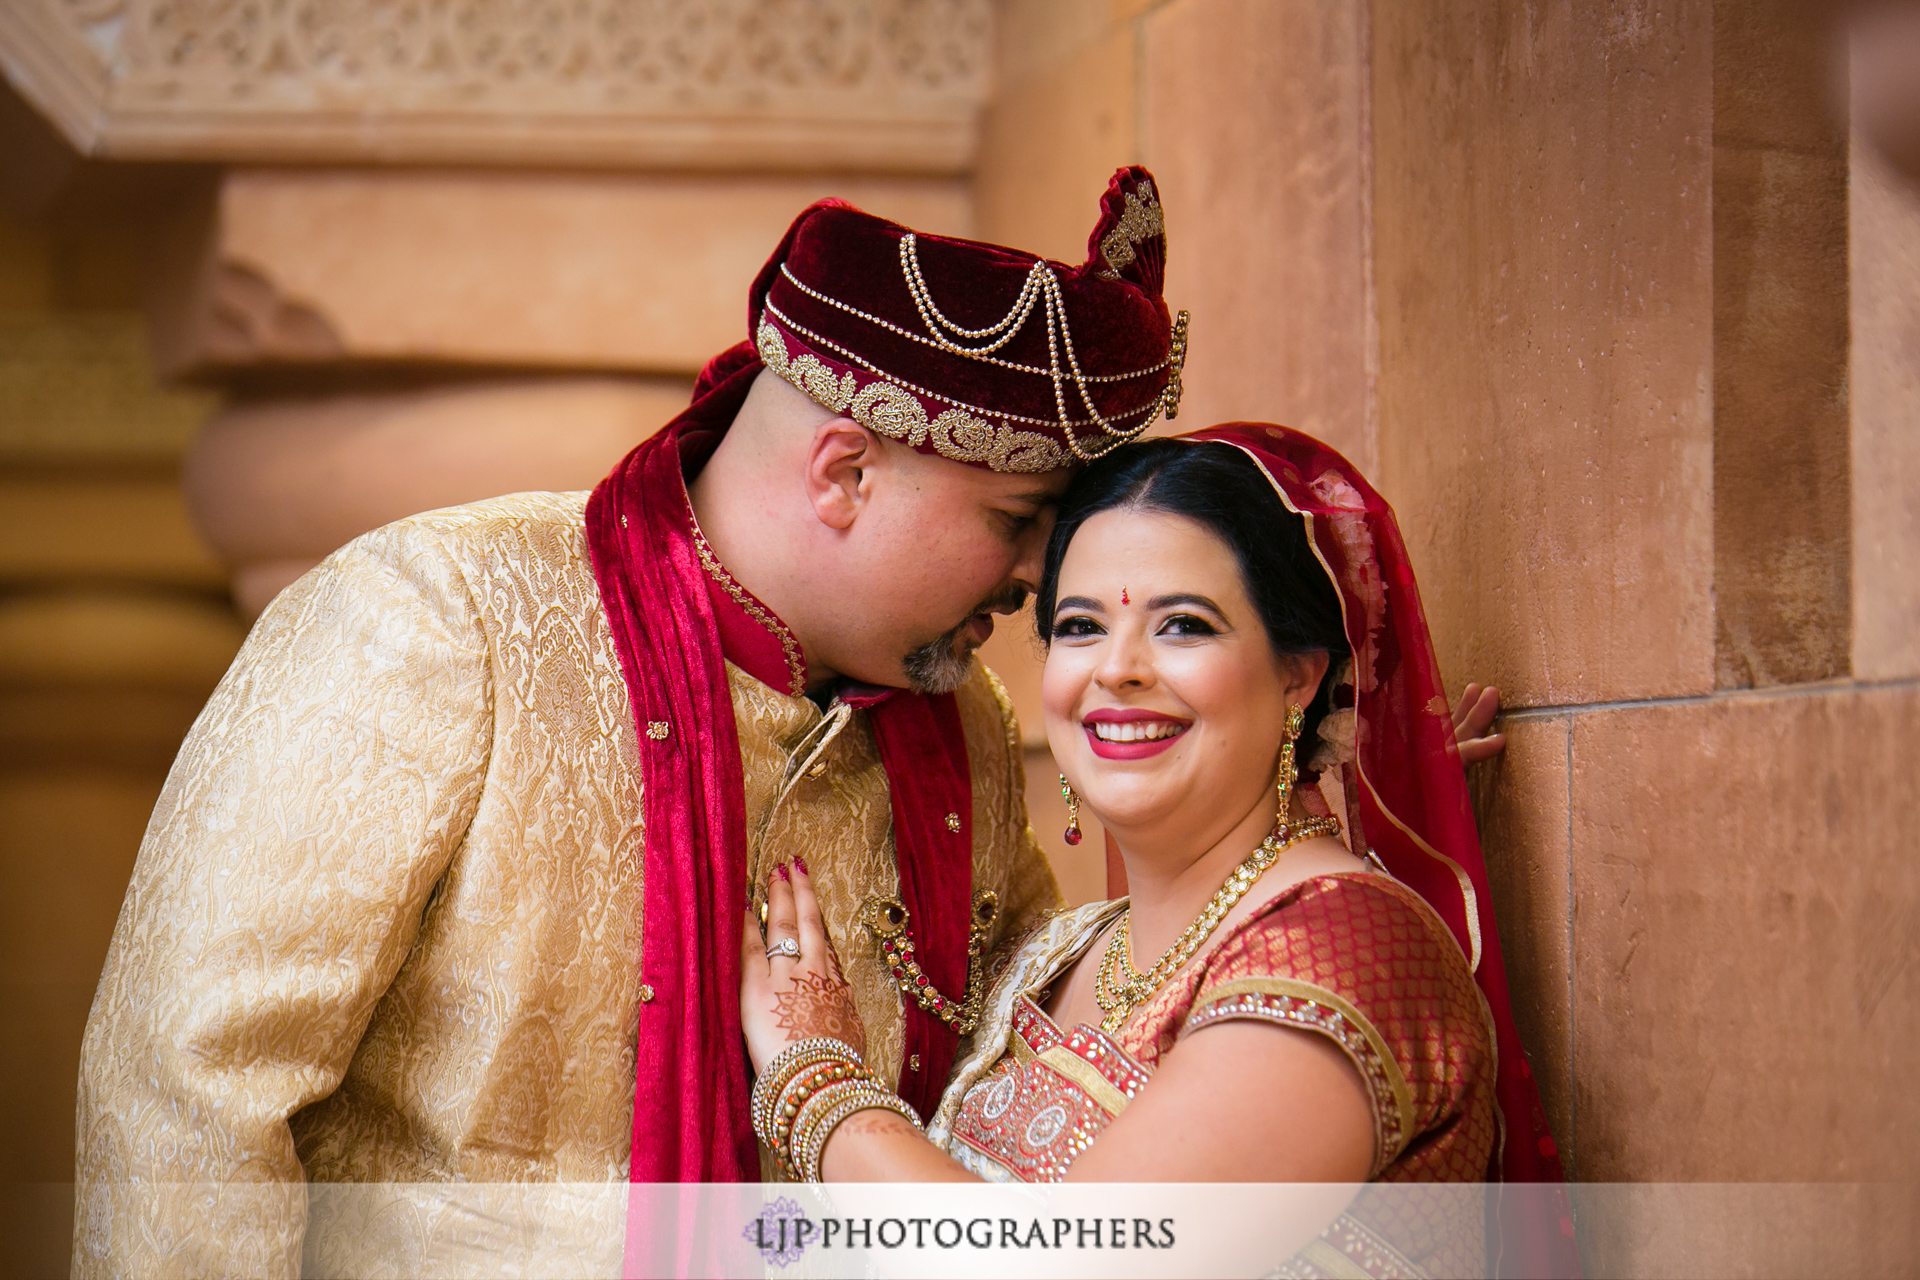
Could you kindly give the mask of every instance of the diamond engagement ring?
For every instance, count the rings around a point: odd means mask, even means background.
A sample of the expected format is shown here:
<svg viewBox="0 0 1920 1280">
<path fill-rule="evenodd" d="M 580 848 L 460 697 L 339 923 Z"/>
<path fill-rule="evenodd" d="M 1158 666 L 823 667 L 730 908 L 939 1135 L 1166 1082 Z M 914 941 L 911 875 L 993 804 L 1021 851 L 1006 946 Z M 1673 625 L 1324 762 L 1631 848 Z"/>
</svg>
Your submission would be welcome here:
<svg viewBox="0 0 1920 1280">
<path fill-rule="evenodd" d="M 801 958 L 801 948 L 796 938 L 786 936 L 768 948 L 766 955 L 770 959 L 776 956 L 782 956 L 795 959 Z"/>
</svg>

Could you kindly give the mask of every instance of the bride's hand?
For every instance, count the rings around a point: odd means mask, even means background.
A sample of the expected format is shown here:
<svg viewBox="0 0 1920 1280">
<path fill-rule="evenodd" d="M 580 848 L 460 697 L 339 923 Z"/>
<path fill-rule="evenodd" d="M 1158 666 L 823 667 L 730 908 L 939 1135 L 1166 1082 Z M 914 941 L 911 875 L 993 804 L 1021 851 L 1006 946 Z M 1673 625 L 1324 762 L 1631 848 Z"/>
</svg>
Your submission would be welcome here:
<svg viewBox="0 0 1920 1280">
<path fill-rule="evenodd" d="M 1464 765 L 1498 756 L 1506 745 L 1505 734 L 1490 731 L 1499 712 L 1499 691 L 1496 687 L 1469 683 L 1453 709 L 1453 722 L 1457 749 Z"/>
<path fill-rule="evenodd" d="M 842 1040 L 864 1055 L 864 1030 L 830 944 L 804 862 L 797 860 L 775 868 L 767 882 L 768 918 L 764 942 L 750 910 L 742 939 L 741 1013 L 749 1050 L 756 1072 L 764 1072 L 769 1062 L 785 1047 L 800 1040 L 824 1036 Z M 797 945 L 798 957 L 779 953 Z"/>
</svg>

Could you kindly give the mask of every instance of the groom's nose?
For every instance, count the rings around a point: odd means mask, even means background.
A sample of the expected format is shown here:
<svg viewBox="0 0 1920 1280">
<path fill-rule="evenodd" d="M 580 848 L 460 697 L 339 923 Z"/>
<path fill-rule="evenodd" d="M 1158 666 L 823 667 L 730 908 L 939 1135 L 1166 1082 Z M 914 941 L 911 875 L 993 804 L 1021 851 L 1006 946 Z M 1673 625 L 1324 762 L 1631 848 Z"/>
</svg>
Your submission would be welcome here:
<svg viewBox="0 0 1920 1280">
<path fill-rule="evenodd" d="M 1035 593 L 1043 573 L 1045 552 L 1056 517 L 1055 509 L 1050 506 L 1041 511 L 1023 534 L 1015 563 L 1010 574 L 1012 581 L 1026 594 Z"/>
</svg>

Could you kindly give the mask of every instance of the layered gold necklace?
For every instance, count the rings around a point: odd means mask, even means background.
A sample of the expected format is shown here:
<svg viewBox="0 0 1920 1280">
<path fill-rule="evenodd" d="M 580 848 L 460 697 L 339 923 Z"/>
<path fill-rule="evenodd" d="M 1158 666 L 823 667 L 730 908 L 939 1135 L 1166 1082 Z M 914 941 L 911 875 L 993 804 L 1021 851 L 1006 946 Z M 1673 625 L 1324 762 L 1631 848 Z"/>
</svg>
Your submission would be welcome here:
<svg viewBox="0 0 1920 1280">
<path fill-rule="evenodd" d="M 1103 1014 L 1101 1029 L 1109 1035 L 1117 1034 L 1137 1007 L 1189 961 L 1237 903 L 1290 846 L 1313 837 L 1339 834 L 1339 819 L 1327 816 L 1284 823 L 1267 836 L 1212 896 L 1206 906 L 1151 969 L 1143 974 L 1133 967 L 1130 931 L 1131 906 L 1125 911 L 1096 971 L 1095 998 Z"/>
</svg>

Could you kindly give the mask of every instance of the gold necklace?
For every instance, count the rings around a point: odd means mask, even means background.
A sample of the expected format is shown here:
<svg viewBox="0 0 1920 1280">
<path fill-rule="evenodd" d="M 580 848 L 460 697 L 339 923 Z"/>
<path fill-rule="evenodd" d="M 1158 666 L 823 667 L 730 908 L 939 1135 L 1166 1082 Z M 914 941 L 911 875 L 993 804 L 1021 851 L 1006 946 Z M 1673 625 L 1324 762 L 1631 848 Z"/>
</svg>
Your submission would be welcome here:
<svg viewBox="0 0 1920 1280">
<path fill-rule="evenodd" d="M 1292 845 L 1317 836 L 1339 834 L 1339 819 L 1327 815 L 1279 826 L 1241 863 L 1149 972 L 1139 973 L 1131 960 L 1130 906 L 1122 915 L 1117 928 L 1104 953 L 1095 978 L 1095 998 L 1103 1014 L 1101 1029 L 1109 1035 L 1117 1034 L 1138 1006 L 1189 960 L 1257 880 Z"/>
</svg>

